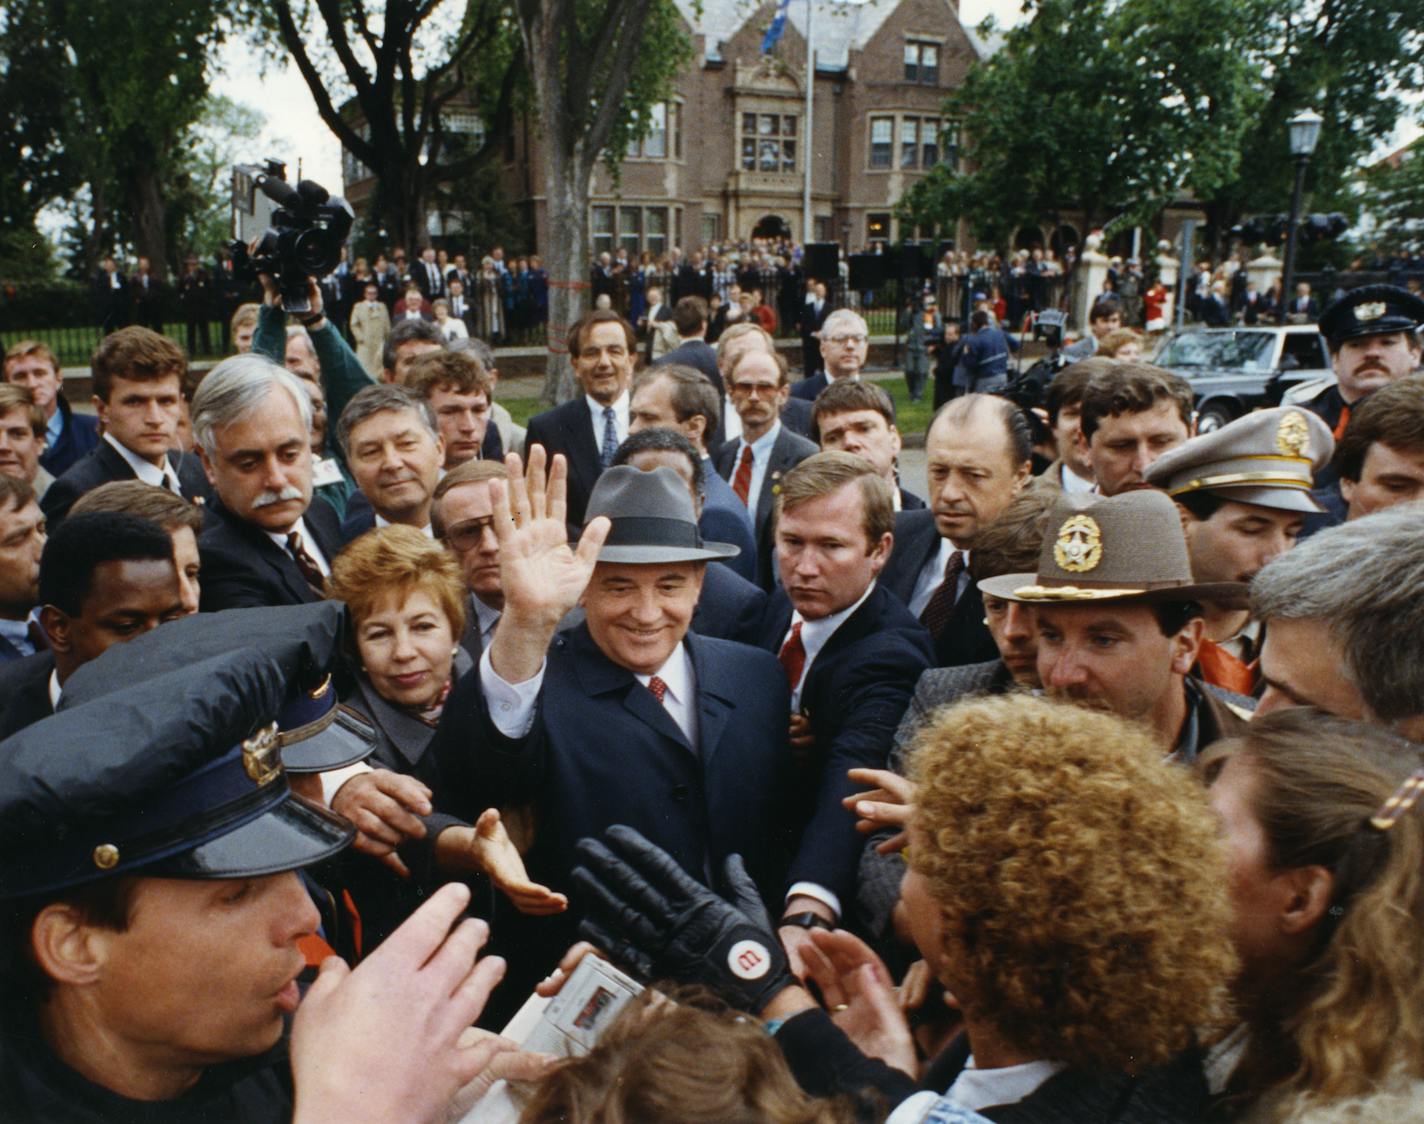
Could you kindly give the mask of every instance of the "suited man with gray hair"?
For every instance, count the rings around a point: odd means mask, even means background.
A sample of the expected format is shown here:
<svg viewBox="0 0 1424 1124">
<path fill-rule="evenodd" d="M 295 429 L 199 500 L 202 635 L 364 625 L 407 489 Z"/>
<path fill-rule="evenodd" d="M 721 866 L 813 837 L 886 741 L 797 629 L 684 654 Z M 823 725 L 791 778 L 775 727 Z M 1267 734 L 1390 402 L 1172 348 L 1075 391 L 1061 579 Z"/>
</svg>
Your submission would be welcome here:
<svg viewBox="0 0 1424 1124">
<path fill-rule="evenodd" d="M 1424 565 L 1424 502 L 1396 506 L 1315 534 L 1263 568 L 1251 582 L 1251 616 L 1262 621 L 1265 634 L 1260 660 L 1265 689 L 1256 713 L 1294 706 L 1314 706 L 1336 715 L 1386 726 L 1413 740 L 1424 741 Z"/>
<path fill-rule="evenodd" d="M 199 541 L 203 580 L 200 608 L 209 611 L 238 607 L 306 603 L 322 599 L 331 561 L 341 544 L 337 514 L 323 499 L 313 497 L 310 399 L 292 374 L 269 360 L 252 353 L 229 358 L 213 369 L 200 386 L 191 405 L 194 438 L 204 469 L 219 498 L 209 507 L 210 521 Z"/>
<path fill-rule="evenodd" d="M 814 401 L 821 391 L 832 383 L 846 379 L 858 379 L 867 359 L 869 335 L 867 323 L 860 315 L 848 309 L 837 309 L 826 317 L 819 330 L 819 346 L 824 369 L 793 384 L 790 391 L 791 397 Z"/>
</svg>

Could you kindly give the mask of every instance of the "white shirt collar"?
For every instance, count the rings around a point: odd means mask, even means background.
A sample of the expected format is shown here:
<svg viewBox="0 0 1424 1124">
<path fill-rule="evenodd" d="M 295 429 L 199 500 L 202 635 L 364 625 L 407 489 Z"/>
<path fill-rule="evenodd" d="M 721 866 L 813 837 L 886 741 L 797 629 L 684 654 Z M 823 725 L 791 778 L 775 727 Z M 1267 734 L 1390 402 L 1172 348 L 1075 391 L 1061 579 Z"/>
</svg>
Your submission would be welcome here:
<svg viewBox="0 0 1424 1124">
<path fill-rule="evenodd" d="M 482 639 L 487 643 L 502 614 L 500 610 L 486 604 L 480 597 L 472 593 L 470 599 Z"/>
<path fill-rule="evenodd" d="M 686 703 L 691 700 L 692 688 L 692 675 L 689 656 L 682 641 L 677 645 L 664 663 L 657 671 L 649 675 L 635 673 L 635 678 L 646 688 L 654 674 L 667 685 L 667 696 L 680 703 Z"/>
<path fill-rule="evenodd" d="M 51 674 L 48 681 L 48 692 L 52 710 L 57 710 L 58 705 L 62 692 L 62 688 L 57 675 L 57 669 L 51 671 Z"/>
<path fill-rule="evenodd" d="M 972 1055 L 946 1094 L 949 1099 L 962 1107 L 975 1111 L 991 1106 L 1013 1104 L 1023 1101 L 1058 1072 L 1066 1068 L 1063 1063 L 1041 1060 L 990 1069 L 977 1068 Z"/>
<path fill-rule="evenodd" d="M 629 405 L 629 392 L 625 389 L 611 405 L 617 416 L 617 424 L 621 427 L 620 431 L 626 430 Z M 592 419 L 601 434 L 604 421 L 604 404 L 598 402 L 589 395 L 585 395 L 585 400 Z"/>
<path fill-rule="evenodd" d="M 379 528 L 389 526 L 393 524 L 381 514 L 375 513 L 374 518 L 376 527 Z M 418 529 L 428 537 L 434 538 L 432 524 L 428 523 Z"/>
<path fill-rule="evenodd" d="M 1060 480 L 1063 491 L 1070 494 L 1091 493 L 1095 487 L 1095 481 L 1079 476 L 1065 461 L 1061 466 Z"/>
<path fill-rule="evenodd" d="M 839 627 L 864 603 L 876 586 L 873 579 L 859 599 L 849 606 L 843 609 L 816 620 L 807 620 L 797 610 L 792 613 L 792 628 L 798 622 L 802 623 L 801 636 L 802 644 L 806 652 L 806 668 L 808 669 L 820 651 Z"/>
<path fill-rule="evenodd" d="M 105 432 L 104 439 L 125 461 L 134 471 L 139 480 L 152 486 L 169 488 L 175 492 L 179 491 L 177 477 L 165 455 L 163 468 L 157 466 L 135 454 L 115 438 L 112 434 Z M 172 486 L 165 482 L 171 479 Z"/>
<path fill-rule="evenodd" d="M 291 554 L 288 545 L 288 536 L 295 531 L 301 536 L 302 546 L 311 557 L 324 576 L 330 576 L 330 565 L 322 550 L 308 530 L 303 517 L 298 519 L 286 532 L 272 532 L 264 529 L 264 533 L 285 553 Z"/>
<path fill-rule="evenodd" d="M 779 417 L 768 430 L 760 437 L 750 443 L 755 461 L 761 463 L 769 454 L 781 431 L 781 425 Z M 744 433 L 739 439 L 742 447 L 748 444 Z M 740 457 L 740 446 L 738 452 Z"/>
</svg>

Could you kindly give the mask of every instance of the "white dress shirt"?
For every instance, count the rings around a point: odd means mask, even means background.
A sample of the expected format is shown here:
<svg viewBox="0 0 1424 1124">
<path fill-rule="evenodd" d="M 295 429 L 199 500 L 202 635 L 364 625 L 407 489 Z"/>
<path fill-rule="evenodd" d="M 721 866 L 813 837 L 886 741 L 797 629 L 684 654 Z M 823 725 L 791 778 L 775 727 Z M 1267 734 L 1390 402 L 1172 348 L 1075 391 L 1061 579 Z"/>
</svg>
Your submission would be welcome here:
<svg viewBox="0 0 1424 1124">
<path fill-rule="evenodd" d="M 777 652 L 784 646 L 796 624 L 801 623 L 801 640 L 806 656 L 800 680 L 792 686 L 791 711 L 794 715 L 800 711 L 801 690 L 816 657 L 835 632 L 864 602 L 877 585 L 873 580 L 858 600 L 847 608 L 813 621 L 807 620 L 798 612 L 793 612 L 791 625 L 783 637 Z M 839 920 L 842 911 L 838 895 L 820 884 L 811 882 L 797 882 L 787 891 L 786 900 L 799 895 L 813 898 L 828 906 Z"/>
<path fill-rule="evenodd" d="M 330 564 L 315 539 L 308 530 L 303 518 L 299 518 L 288 532 L 265 532 L 272 541 L 285 552 L 294 557 L 288 546 L 288 536 L 293 530 L 300 535 L 303 549 L 312 559 L 324 577 L 329 577 L 331 573 Z"/>
<path fill-rule="evenodd" d="M 1094 493 L 1096 486 L 1095 481 L 1080 476 L 1065 463 L 1060 466 L 1060 479 L 1062 490 L 1069 494 L 1085 494 Z"/>
<path fill-rule="evenodd" d="M 537 699 L 547 668 L 546 659 L 532 678 L 517 684 L 508 683 L 492 668 L 491 649 L 487 645 L 481 655 L 479 667 L 481 687 L 488 703 L 491 719 L 498 730 L 507 737 L 517 739 L 526 736 L 533 724 Z M 680 641 L 666 661 L 655 673 L 667 686 L 663 704 L 693 749 L 697 750 L 695 683 L 690 658 Z M 653 676 L 635 673 L 634 677 L 646 688 Z"/>
<path fill-rule="evenodd" d="M 947 539 L 941 537 L 938 549 L 923 566 L 917 578 L 908 606 L 910 612 L 918 618 L 924 611 L 935 591 L 943 582 L 950 555 L 958 550 L 963 556 L 964 565 L 960 572 L 955 597 L 956 604 L 966 591 L 971 580 L 968 570 L 969 550 L 960 551 Z"/>
<path fill-rule="evenodd" d="M 987 1107 L 1019 1103 L 1028 1097 L 1052 1077 L 1066 1067 L 1061 1063 L 1042 1060 L 991 1069 L 978 1069 L 971 1054 L 966 1065 L 945 1095 L 953 1103 L 970 1111 L 976 1111 Z M 940 1096 L 931 1091 L 923 1091 L 913 1095 L 899 1104 L 887 1119 L 887 1124 L 916 1124 L 924 1118 Z"/>
<path fill-rule="evenodd" d="M 162 469 L 146 459 L 138 456 L 117 440 L 112 434 L 106 432 L 102 437 L 125 461 L 134 471 L 138 479 L 144 483 L 171 491 L 174 495 L 182 495 L 178 479 L 170 461 L 165 455 Z"/>
<path fill-rule="evenodd" d="M 612 405 L 615 412 L 615 426 L 619 444 L 628 437 L 630 397 L 626 389 Z M 605 424 L 603 412 L 605 406 L 586 394 L 585 400 L 590 413 L 594 435 L 595 447 L 602 453 Z"/>
<path fill-rule="evenodd" d="M 478 595 L 471 594 L 469 600 L 478 627 L 481 640 L 481 651 L 487 650 L 492 641 L 495 628 L 502 615 L 502 611 L 486 604 Z"/>
<path fill-rule="evenodd" d="M 748 513 L 755 527 L 759 499 L 763 488 L 771 451 L 781 431 L 781 424 L 779 418 L 767 432 L 751 443 L 753 458 L 752 475 L 747 498 Z M 747 446 L 744 434 L 738 438 L 738 445 L 729 482 L 734 481 L 744 450 Z"/>
<path fill-rule="evenodd" d="M 392 525 L 391 521 L 379 513 L 374 513 L 374 524 L 376 528 L 388 527 Z M 434 538 L 432 524 L 428 523 L 418 529 L 429 538 Z M 305 544 L 305 535 L 304 538 L 304 546 Z"/>
</svg>

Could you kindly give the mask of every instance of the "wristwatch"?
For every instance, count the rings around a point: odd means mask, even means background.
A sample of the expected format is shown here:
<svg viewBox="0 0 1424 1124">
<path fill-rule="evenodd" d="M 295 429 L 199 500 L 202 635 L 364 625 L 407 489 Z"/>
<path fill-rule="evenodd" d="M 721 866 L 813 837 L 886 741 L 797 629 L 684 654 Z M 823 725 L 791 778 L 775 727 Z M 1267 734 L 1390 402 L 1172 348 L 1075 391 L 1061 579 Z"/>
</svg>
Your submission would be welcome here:
<svg viewBox="0 0 1424 1124">
<path fill-rule="evenodd" d="M 305 327 L 309 329 L 322 320 L 326 319 L 324 311 L 299 317 L 299 322 Z"/>
<path fill-rule="evenodd" d="M 830 931 L 836 928 L 834 924 L 816 912 L 807 910 L 784 917 L 778 923 L 780 927 L 793 926 L 807 929 L 820 928 Z"/>
</svg>

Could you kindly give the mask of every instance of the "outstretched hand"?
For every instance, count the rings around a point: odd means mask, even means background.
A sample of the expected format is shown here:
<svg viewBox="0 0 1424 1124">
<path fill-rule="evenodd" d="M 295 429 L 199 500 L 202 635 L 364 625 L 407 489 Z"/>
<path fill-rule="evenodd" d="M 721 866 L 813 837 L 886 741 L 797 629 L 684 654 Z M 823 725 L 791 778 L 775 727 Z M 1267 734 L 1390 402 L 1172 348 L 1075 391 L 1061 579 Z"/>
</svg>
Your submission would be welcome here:
<svg viewBox="0 0 1424 1124">
<path fill-rule="evenodd" d="M 858 817 L 856 829 L 865 835 L 887 828 L 897 829 L 896 834 L 876 845 L 876 850 L 882 854 L 891 854 L 903 850 L 908 844 L 908 828 L 914 812 L 915 786 L 911 781 L 890 770 L 856 768 L 848 771 L 848 778 L 858 784 L 876 786 L 870 790 L 855 793 L 843 799 L 844 806 Z"/>
<path fill-rule="evenodd" d="M 809 933 L 812 949 L 805 955 L 809 970 L 837 1024 L 862 1052 L 914 1077 L 918 1069 L 916 1053 L 908 1022 L 895 991 L 894 982 L 885 964 L 863 941 L 846 931 L 813 930 Z"/>
<path fill-rule="evenodd" d="M 529 879 L 522 857 L 507 833 L 498 810 L 491 807 L 481 814 L 474 827 L 476 845 L 480 863 L 497 888 L 509 898 L 519 912 L 531 915 L 545 915 L 563 912 L 569 903 L 567 897 Z"/>
<path fill-rule="evenodd" d="M 461 1036 L 480 1014 L 493 988 L 504 975 L 504 962 L 496 956 L 475 960 L 490 931 L 482 920 L 466 920 L 450 929 L 470 901 L 467 887 L 447 883 L 353 971 L 338 957 L 328 957 L 298 1010 L 292 1028 L 290 1055 L 296 1093 L 294 1124 L 335 1121 L 351 1124 L 442 1120 L 453 1097 L 488 1067 L 496 1054 L 516 1048 L 503 1039 L 484 1039 L 467 1046 Z"/>
</svg>

